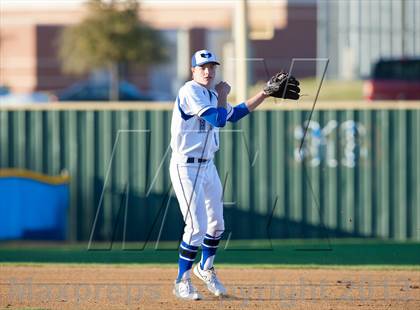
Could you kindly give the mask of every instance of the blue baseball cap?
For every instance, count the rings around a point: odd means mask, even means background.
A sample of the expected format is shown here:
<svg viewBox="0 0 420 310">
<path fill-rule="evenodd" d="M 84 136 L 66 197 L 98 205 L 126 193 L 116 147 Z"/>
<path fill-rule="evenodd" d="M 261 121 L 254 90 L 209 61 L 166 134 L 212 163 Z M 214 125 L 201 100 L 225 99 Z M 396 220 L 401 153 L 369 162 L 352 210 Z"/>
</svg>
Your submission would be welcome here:
<svg viewBox="0 0 420 310">
<path fill-rule="evenodd" d="M 193 68 L 194 67 L 203 65 L 207 63 L 214 63 L 218 65 L 220 65 L 220 63 L 218 62 L 216 57 L 215 54 L 207 50 L 198 50 L 200 51 L 195 52 L 192 58 L 191 64 Z"/>
</svg>

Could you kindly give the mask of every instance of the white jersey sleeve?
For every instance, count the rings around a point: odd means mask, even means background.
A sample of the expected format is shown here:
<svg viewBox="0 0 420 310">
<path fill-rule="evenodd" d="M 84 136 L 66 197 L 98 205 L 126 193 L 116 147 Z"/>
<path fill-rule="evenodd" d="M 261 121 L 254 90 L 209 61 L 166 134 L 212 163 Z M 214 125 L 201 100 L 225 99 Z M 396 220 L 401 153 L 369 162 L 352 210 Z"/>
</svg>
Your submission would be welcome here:
<svg viewBox="0 0 420 310">
<path fill-rule="evenodd" d="M 185 84 L 181 89 L 179 94 L 180 104 L 181 109 L 188 115 L 195 115 L 200 116 L 207 110 L 213 107 L 211 95 L 212 96 L 216 95 L 214 93 L 207 90 L 203 87 L 196 84 L 196 83 L 192 81 Z"/>
</svg>

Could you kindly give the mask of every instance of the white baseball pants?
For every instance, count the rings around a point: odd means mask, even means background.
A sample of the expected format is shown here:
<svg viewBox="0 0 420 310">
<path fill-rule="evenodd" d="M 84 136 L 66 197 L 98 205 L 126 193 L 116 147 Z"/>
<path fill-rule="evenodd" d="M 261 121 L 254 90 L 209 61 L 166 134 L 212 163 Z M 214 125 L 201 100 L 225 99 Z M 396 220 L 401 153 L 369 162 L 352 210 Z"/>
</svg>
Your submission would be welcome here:
<svg viewBox="0 0 420 310">
<path fill-rule="evenodd" d="M 223 208 L 223 190 L 217 170 L 212 160 L 202 163 L 194 163 L 190 164 L 184 163 L 180 163 L 172 159 L 170 165 L 170 175 L 174 190 L 179 203 L 185 224 L 183 237 L 183 241 L 192 246 L 200 246 L 204 238 L 205 234 L 215 237 L 220 236 L 224 231 Z"/>
</svg>

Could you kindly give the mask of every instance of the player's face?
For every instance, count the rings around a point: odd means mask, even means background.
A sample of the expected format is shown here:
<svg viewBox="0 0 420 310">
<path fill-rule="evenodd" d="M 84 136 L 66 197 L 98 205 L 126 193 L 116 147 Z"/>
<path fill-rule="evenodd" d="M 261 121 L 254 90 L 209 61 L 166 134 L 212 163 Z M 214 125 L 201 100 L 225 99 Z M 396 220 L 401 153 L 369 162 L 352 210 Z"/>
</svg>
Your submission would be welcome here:
<svg viewBox="0 0 420 310">
<path fill-rule="evenodd" d="M 193 78 L 196 82 L 207 88 L 211 88 L 211 87 L 216 75 L 216 64 L 214 63 L 208 63 L 201 66 L 197 66 L 192 68 Z"/>
</svg>

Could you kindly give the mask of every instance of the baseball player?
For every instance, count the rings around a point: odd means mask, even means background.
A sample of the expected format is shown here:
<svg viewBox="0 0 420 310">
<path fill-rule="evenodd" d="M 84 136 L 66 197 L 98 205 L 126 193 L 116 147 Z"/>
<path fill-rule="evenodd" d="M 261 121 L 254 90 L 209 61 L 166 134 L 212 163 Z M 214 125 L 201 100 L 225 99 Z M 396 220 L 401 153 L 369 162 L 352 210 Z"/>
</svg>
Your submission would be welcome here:
<svg viewBox="0 0 420 310">
<path fill-rule="evenodd" d="M 201 296 L 191 282 L 190 272 L 200 246 L 202 251 L 200 262 L 194 267 L 194 274 L 207 285 L 208 290 L 216 296 L 226 295 L 226 289 L 217 277 L 213 264 L 217 249 L 224 230 L 223 209 L 223 189 L 213 160 L 215 152 L 219 149 L 219 128 L 224 127 L 227 121 L 236 122 L 247 115 L 260 105 L 269 96 L 293 99 L 299 99 L 299 82 L 293 77 L 285 73 L 280 73 L 272 77 L 265 88 L 254 96 L 242 103 L 234 107 L 227 102 L 227 97 L 231 89 L 228 83 L 222 81 L 213 87 L 216 74 L 217 65 L 220 65 L 214 53 L 207 50 L 200 50 L 193 54 L 191 65 L 192 80 L 185 83 L 180 89 L 174 106 L 171 127 L 171 141 L 172 155 L 170 163 L 170 175 L 173 186 L 185 223 L 184 231 L 179 250 L 179 260 L 178 275 L 175 281 L 173 292 L 177 297 L 192 300 L 201 299 Z"/>
</svg>

